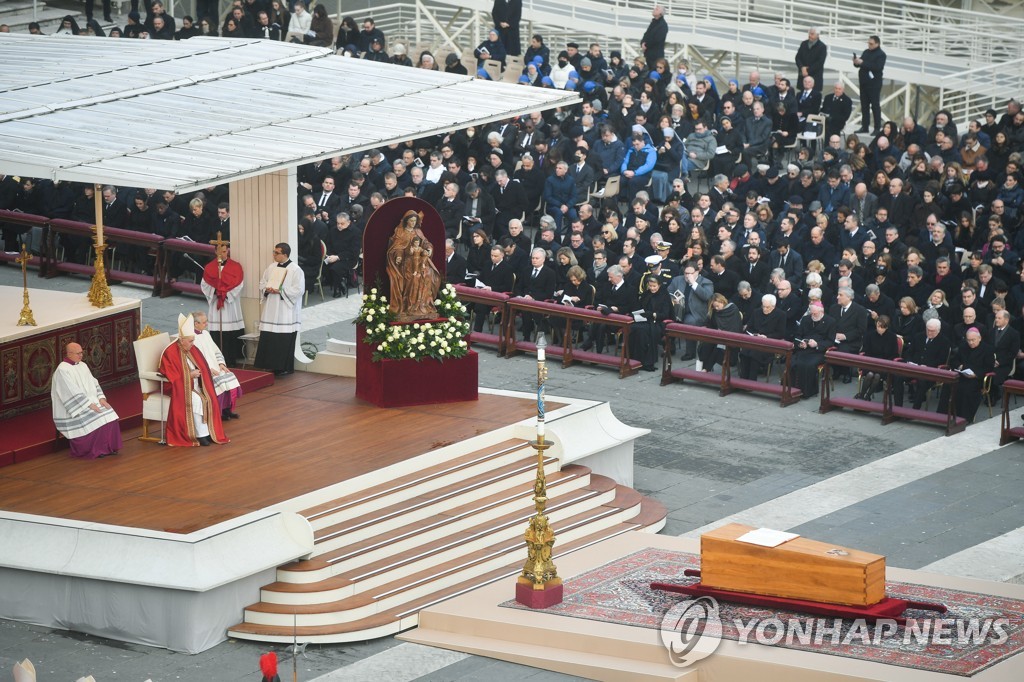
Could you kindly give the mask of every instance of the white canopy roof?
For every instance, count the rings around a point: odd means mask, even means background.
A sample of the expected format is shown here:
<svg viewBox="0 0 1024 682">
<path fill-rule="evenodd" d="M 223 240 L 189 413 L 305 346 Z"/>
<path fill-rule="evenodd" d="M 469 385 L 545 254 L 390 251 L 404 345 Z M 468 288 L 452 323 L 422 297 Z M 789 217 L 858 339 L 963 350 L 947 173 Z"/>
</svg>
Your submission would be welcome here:
<svg viewBox="0 0 1024 682">
<path fill-rule="evenodd" d="M 184 191 L 256 175 L 312 161 L 572 103 L 579 100 L 577 93 L 479 80 L 469 77 L 334 56 L 331 50 L 263 40 L 195 38 L 184 41 L 114 40 L 62 36 L 0 34 L 0 129 L 0 173 L 129 186 L 151 186 Z"/>
</svg>

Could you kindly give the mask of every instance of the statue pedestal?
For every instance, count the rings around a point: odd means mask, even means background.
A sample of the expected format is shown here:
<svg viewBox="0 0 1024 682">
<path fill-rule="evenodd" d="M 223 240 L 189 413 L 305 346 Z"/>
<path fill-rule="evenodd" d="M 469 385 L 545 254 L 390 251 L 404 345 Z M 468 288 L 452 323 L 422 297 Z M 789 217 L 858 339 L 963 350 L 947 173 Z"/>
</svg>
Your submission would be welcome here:
<svg viewBox="0 0 1024 682">
<path fill-rule="evenodd" d="M 478 355 L 471 350 L 465 357 L 441 361 L 430 358 L 419 360 L 406 359 L 400 360 L 385 359 L 373 362 L 373 348 L 362 341 L 366 333 L 360 324 L 357 329 L 356 396 L 380 407 L 398 407 L 437 403 L 472 401 L 478 400 Z"/>
</svg>

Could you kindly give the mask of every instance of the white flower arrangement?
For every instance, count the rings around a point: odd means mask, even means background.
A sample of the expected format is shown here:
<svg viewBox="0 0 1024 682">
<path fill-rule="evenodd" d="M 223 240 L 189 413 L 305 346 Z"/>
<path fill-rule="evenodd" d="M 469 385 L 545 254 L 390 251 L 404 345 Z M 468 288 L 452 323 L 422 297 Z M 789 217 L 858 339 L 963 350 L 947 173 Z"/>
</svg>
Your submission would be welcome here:
<svg viewBox="0 0 1024 682">
<path fill-rule="evenodd" d="M 355 323 L 364 325 L 366 333 L 364 342 L 374 347 L 373 360 L 390 359 L 412 359 L 421 360 L 425 358 L 443 359 L 464 357 L 469 351 L 469 346 L 465 339 L 470 330 L 465 306 L 457 300 L 454 287 L 447 283 L 440 291 L 434 303 L 441 321 L 433 322 L 417 322 L 410 325 L 396 325 L 386 297 L 375 287 L 362 297 L 362 305 Z"/>
</svg>

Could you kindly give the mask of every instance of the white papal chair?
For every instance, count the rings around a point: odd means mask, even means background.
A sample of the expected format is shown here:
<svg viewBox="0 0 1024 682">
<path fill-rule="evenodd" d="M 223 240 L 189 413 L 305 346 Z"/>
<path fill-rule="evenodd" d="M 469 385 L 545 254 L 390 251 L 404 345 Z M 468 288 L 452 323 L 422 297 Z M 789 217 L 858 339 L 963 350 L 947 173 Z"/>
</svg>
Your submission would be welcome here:
<svg viewBox="0 0 1024 682">
<path fill-rule="evenodd" d="M 170 343 L 169 333 L 163 332 L 140 338 L 134 342 L 134 348 L 142 393 L 143 408 L 142 412 L 143 424 L 143 433 L 139 440 L 146 442 L 165 443 L 163 426 L 166 421 L 170 400 L 169 396 L 164 395 L 162 390 L 165 378 L 157 373 L 162 352 Z M 161 425 L 160 439 L 149 435 L 149 426 L 151 421 L 159 421 Z"/>
</svg>

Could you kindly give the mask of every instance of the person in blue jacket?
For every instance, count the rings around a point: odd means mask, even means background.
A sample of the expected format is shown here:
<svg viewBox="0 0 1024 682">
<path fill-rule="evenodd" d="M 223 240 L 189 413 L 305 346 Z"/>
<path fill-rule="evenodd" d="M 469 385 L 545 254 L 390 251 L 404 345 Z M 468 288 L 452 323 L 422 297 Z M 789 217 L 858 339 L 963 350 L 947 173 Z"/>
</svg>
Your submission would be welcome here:
<svg viewBox="0 0 1024 682">
<path fill-rule="evenodd" d="M 648 184 L 657 160 L 657 151 L 651 142 L 650 135 L 640 126 L 634 125 L 630 143 L 630 148 L 626 153 L 620 168 L 620 173 L 623 180 L 621 184 L 622 192 L 628 200 L 633 197 Z"/>
</svg>

